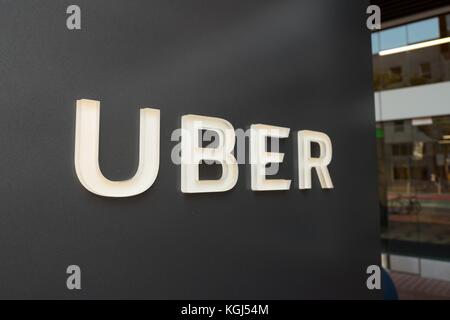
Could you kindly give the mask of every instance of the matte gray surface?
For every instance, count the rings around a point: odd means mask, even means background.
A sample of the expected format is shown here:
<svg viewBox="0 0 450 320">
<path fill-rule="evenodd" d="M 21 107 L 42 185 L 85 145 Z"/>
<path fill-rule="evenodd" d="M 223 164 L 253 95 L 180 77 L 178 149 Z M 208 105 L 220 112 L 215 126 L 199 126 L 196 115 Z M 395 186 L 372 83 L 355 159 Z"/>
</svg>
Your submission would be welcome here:
<svg viewBox="0 0 450 320">
<path fill-rule="evenodd" d="M 366 1 L 260 1 L 154 0 L 150 1 L 76 0 L 82 11 L 82 31 L 66 30 L 66 7 L 74 1 L 0 1 L 0 298 L 151 298 L 238 299 L 355 298 L 377 298 L 380 294 L 366 290 L 366 267 L 380 262 L 376 182 L 374 114 L 371 87 L 370 37 L 365 27 Z M 287 157 L 281 177 L 295 178 L 293 136 L 298 129 L 323 131 L 331 136 L 334 148 L 334 159 L 330 168 L 335 190 L 322 192 L 314 175 L 314 191 L 302 192 L 295 188 L 287 192 L 253 193 L 248 186 L 249 166 L 240 166 L 239 184 L 228 193 L 184 196 L 179 190 L 180 168 L 171 163 L 170 152 L 175 143 L 170 141 L 171 131 L 180 126 L 181 116 L 188 113 L 226 118 L 238 129 L 257 123 L 272 124 L 291 128 L 291 138 L 281 145 Z M 138 143 L 138 107 L 154 107 L 161 109 L 161 164 L 157 180 L 151 189 L 139 196 L 126 199 L 101 198 L 86 191 L 77 180 L 74 170 L 75 101 L 81 98 L 101 100 L 101 167 L 107 178 L 118 179 L 130 177 L 137 167 Z M 82 270 L 82 291 L 67 291 L 65 269 L 70 264 L 80 265 Z"/>
</svg>

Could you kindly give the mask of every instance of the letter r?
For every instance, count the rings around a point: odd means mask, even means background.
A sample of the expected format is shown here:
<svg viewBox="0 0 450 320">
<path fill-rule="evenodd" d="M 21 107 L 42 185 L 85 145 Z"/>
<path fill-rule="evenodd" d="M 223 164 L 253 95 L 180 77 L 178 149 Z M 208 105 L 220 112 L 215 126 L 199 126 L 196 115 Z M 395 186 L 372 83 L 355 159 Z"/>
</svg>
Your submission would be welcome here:
<svg viewBox="0 0 450 320">
<path fill-rule="evenodd" d="M 299 189 L 311 189 L 311 172 L 313 168 L 316 169 L 322 189 L 333 189 L 334 187 L 328 170 L 328 166 L 331 162 L 332 158 L 332 145 L 329 136 L 321 132 L 307 131 L 298 131 L 298 163 L 299 185 Z M 311 157 L 311 145 L 313 142 L 318 143 L 320 147 L 320 156 L 316 158 Z"/>
</svg>

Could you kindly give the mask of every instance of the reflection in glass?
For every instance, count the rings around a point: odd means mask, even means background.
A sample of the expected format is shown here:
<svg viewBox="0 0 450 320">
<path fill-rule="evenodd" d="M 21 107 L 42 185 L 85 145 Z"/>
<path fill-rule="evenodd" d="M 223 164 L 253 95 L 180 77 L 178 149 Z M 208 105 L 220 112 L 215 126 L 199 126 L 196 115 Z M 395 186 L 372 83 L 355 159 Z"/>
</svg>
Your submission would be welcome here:
<svg viewBox="0 0 450 320">
<path fill-rule="evenodd" d="M 410 44 L 436 39 L 440 37 L 439 22 L 439 18 L 434 18 L 412 23 L 407 25 L 407 36 L 408 44 Z"/>
<path fill-rule="evenodd" d="M 380 32 L 380 46 L 381 50 L 384 50 L 396 48 L 404 46 L 408 44 L 407 39 L 407 31 L 406 26 L 400 26 L 402 27 L 398 27 L 385 30 Z"/>
<path fill-rule="evenodd" d="M 450 245 L 450 116 L 433 118 L 432 121 L 417 122 L 422 125 L 414 125 L 414 121 L 407 120 L 379 123 L 377 127 L 380 194 L 380 202 L 382 209 L 382 216 L 383 238 L 397 240 Z"/>
<path fill-rule="evenodd" d="M 379 33 L 372 33 L 371 37 L 372 43 L 372 54 L 376 54 L 379 53 L 380 49 L 379 42 Z"/>
</svg>

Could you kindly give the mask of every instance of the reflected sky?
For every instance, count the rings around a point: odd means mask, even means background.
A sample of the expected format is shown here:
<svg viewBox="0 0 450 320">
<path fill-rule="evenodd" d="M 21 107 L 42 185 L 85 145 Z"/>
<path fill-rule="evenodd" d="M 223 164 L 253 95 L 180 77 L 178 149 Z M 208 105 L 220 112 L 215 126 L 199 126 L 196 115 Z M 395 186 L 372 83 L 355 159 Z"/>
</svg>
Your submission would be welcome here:
<svg viewBox="0 0 450 320">
<path fill-rule="evenodd" d="M 392 49 L 415 43 L 426 41 L 438 38 L 440 37 L 439 21 L 438 17 L 412 23 L 398 27 L 392 28 L 380 32 L 372 33 L 372 53 L 376 54 L 382 50 Z"/>
</svg>

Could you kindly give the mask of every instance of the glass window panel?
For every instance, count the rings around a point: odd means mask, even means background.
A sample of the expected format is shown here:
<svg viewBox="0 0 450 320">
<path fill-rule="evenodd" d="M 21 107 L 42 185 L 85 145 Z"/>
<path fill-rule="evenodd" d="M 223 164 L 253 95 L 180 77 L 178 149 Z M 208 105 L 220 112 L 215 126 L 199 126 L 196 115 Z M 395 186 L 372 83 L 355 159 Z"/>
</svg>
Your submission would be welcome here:
<svg viewBox="0 0 450 320">
<path fill-rule="evenodd" d="M 417 22 L 407 25 L 408 43 L 416 43 L 434 39 L 438 38 L 440 37 L 439 18 L 433 18 L 426 20 Z"/>
<path fill-rule="evenodd" d="M 408 120 L 386 122 L 377 126 L 383 129 L 383 136 L 378 139 L 379 180 L 380 202 L 382 217 L 382 235 L 383 239 L 419 242 L 435 245 L 450 245 L 450 116 L 436 117 L 430 122 L 417 125 Z M 404 129 L 401 133 L 396 130 L 402 123 Z"/>
<path fill-rule="evenodd" d="M 386 56 L 373 55 L 374 78 L 374 87 L 376 91 L 388 90 L 437 83 L 446 81 L 450 81 L 450 61 L 449 57 L 448 44 L 443 44 Z M 450 28 L 450 14 L 439 17 L 411 23 L 406 30 L 406 25 L 387 30 L 379 32 L 377 36 L 373 36 L 372 41 L 373 43 L 378 36 L 378 42 L 379 50 L 381 51 L 393 46 L 400 47 L 408 44 L 406 40 L 408 33 L 412 34 L 410 41 L 415 40 L 429 41 L 430 39 L 425 40 L 425 36 L 430 37 L 439 33 L 441 37 L 446 37 L 450 36 L 450 30 L 446 32 L 446 28 Z M 422 27 L 422 31 L 414 32 Z M 436 28 L 439 24 L 439 30 Z"/>
<path fill-rule="evenodd" d="M 376 33 L 372 33 L 372 54 L 376 54 L 379 53 L 380 49 L 379 42 L 379 34 L 378 32 Z"/>
<path fill-rule="evenodd" d="M 447 28 L 446 28 L 449 33 L 450 31 L 450 14 L 446 15 L 446 24 Z"/>
<path fill-rule="evenodd" d="M 385 50 L 400 47 L 407 45 L 407 35 L 406 26 L 400 26 L 402 27 L 398 27 L 390 29 L 380 32 L 380 34 L 381 50 Z"/>
</svg>

